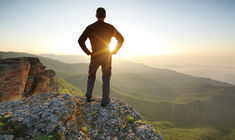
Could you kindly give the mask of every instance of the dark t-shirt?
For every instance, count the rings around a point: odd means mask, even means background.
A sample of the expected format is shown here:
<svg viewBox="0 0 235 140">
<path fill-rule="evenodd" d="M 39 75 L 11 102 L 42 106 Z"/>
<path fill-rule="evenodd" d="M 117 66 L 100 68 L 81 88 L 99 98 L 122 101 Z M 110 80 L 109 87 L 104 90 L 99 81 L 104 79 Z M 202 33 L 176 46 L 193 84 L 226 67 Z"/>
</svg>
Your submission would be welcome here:
<svg viewBox="0 0 235 140">
<path fill-rule="evenodd" d="M 111 41 L 112 37 L 114 37 L 119 41 L 123 42 L 123 38 L 121 34 L 117 31 L 113 25 L 106 23 L 103 21 L 100 20 L 88 26 L 82 34 L 79 39 L 79 43 L 84 52 L 89 55 L 90 53 L 85 44 L 85 42 L 89 37 L 92 49 L 92 52 L 96 54 L 104 53 L 109 51 L 109 45 Z"/>
</svg>

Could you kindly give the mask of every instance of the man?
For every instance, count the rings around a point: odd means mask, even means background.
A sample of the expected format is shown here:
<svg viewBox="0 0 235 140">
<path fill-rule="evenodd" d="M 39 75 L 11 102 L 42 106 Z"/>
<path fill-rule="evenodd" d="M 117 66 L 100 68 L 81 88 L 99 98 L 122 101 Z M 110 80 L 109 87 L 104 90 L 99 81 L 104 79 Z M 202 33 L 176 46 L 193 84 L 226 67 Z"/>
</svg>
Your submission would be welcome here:
<svg viewBox="0 0 235 140">
<path fill-rule="evenodd" d="M 87 84 L 87 90 L 86 94 L 87 102 L 91 102 L 92 93 L 96 77 L 96 72 L 99 66 L 101 66 L 102 70 L 102 78 L 103 82 L 102 91 L 103 92 L 102 97 L 102 101 L 101 106 L 104 107 L 108 105 L 110 101 L 109 97 L 110 91 L 111 64 L 112 56 L 112 55 L 117 53 L 118 51 L 121 47 L 123 43 L 124 39 L 122 35 L 117 31 L 113 25 L 103 22 L 106 17 L 106 12 L 104 8 L 98 8 L 96 12 L 96 16 L 98 20 L 94 23 L 88 26 L 82 34 L 79 39 L 78 42 L 82 49 L 86 54 L 91 56 L 91 59 L 88 72 L 89 74 Z M 118 42 L 115 48 L 112 52 L 110 52 L 109 47 L 112 37 L 116 38 Z M 89 37 L 92 49 L 92 52 L 87 49 L 85 42 Z"/>
</svg>

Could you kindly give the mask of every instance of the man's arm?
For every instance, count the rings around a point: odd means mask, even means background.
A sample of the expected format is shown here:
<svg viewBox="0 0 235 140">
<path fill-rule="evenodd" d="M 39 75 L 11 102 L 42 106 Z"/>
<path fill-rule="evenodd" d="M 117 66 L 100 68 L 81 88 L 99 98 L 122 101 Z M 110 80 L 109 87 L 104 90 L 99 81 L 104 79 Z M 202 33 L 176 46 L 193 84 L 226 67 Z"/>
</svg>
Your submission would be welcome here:
<svg viewBox="0 0 235 140">
<path fill-rule="evenodd" d="M 91 53 L 86 46 L 85 41 L 87 40 L 89 31 L 88 32 L 88 28 L 86 28 L 78 40 L 78 42 L 83 51 L 88 55 L 92 54 Z"/>
<path fill-rule="evenodd" d="M 122 45 L 124 41 L 124 39 L 122 35 L 114 28 L 115 30 L 114 36 L 117 40 L 118 41 L 116 46 L 112 53 L 115 54 L 118 52 Z"/>
</svg>

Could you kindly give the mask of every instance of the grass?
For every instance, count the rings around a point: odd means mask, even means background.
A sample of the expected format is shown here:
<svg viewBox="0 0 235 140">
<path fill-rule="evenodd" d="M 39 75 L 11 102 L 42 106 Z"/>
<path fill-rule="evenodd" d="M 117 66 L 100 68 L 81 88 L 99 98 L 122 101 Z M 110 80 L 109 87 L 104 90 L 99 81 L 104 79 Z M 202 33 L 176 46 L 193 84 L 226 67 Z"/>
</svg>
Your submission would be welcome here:
<svg viewBox="0 0 235 140">
<path fill-rule="evenodd" d="M 164 138 L 164 140 L 231 140 L 232 136 L 227 136 L 223 133 L 217 129 L 212 127 L 206 126 L 203 127 L 203 126 L 197 128 L 195 127 L 190 128 L 182 127 L 184 125 L 181 125 L 165 121 L 159 122 L 153 122 L 147 121 L 148 125 L 149 124 L 153 127 L 160 133 L 161 133 Z M 231 135 L 234 133 L 230 132 L 232 133 Z"/>
<path fill-rule="evenodd" d="M 131 115 L 127 115 L 129 116 L 126 116 L 126 120 L 130 123 L 134 123 L 135 121 L 135 120 Z"/>
<path fill-rule="evenodd" d="M 53 134 L 41 135 L 35 138 L 35 140 L 57 140 L 61 139 L 61 136 L 60 135 L 56 133 L 51 133 Z"/>
<path fill-rule="evenodd" d="M 162 134 L 165 139 L 166 140 L 222 140 L 223 138 L 223 133 L 215 129 L 211 128 L 191 128 L 193 129 L 185 128 L 170 128 L 168 129 L 163 129 L 159 130 L 161 134 Z"/>
<path fill-rule="evenodd" d="M 59 91 L 59 92 L 66 93 L 76 96 L 83 96 L 84 94 L 83 92 L 69 83 L 61 78 L 56 76 L 55 79 L 55 81 L 58 87 Z"/>
<path fill-rule="evenodd" d="M 14 135 L 14 137 L 17 137 L 24 136 L 26 131 L 26 126 L 22 124 L 19 124 L 10 120 L 10 115 L 7 115 L 0 117 L 0 134 L 7 135 Z"/>
<path fill-rule="evenodd" d="M 232 130 L 226 137 L 226 140 L 233 140 L 235 137 L 235 128 L 233 129 Z"/>
</svg>

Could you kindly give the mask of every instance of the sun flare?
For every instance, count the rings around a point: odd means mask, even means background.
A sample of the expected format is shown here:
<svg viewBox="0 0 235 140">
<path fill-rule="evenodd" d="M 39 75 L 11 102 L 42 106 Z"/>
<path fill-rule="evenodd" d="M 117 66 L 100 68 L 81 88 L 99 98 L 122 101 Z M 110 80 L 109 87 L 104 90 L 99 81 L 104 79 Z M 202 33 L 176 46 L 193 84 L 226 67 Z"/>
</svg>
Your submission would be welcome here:
<svg viewBox="0 0 235 140">
<path fill-rule="evenodd" d="M 113 36 L 109 45 L 109 51 L 112 52 L 115 48 L 117 44 L 117 41 Z"/>
</svg>

